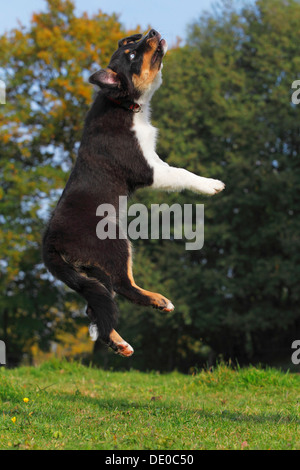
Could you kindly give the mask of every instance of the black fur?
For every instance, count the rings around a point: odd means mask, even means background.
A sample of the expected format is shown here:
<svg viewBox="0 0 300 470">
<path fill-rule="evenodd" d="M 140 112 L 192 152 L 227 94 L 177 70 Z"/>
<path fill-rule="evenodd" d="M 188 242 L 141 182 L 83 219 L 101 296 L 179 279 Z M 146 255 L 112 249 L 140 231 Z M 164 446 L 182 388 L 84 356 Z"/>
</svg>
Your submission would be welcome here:
<svg viewBox="0 0 300 470">
<path fill-rule="evenodd" d="M 81 295 L 87 302 L 87 313 L 93 322 L 97 325 L 101 339 L 111 346 L 109 336 L 117 321 L 117 308 L 114 299 L 114 292 L 118 292 L 136 302 L 145 305 L 154 305 L 160 308 L 164 306 L 164 298 L 153 297 L 135 285 L 130 276 L 130 247 L 127 240 L 119 239 L 113 240 L 109 239 L 101 240 L 96 236 L 96 227 L 100 219 L 96 215 L 96 208 L 103 203 L 111 203 L 118 211 L 119 195 L 130 196 L 135 189 L 153 184 L 153 171 L 143 156 L 137 140 L 131 129 L 133 121 L 133 113 L 111 100 L 137 100 L 142 92 L 133 85 L 132 76 L 142 74 L 143 55 L 149 52 L 153 41 L 157 41 L 156 32 L 153 30 L 141 40 L 141 35 L 134 35 L 119 42 L 119 48 L 113 55 L 108 68 L 97 72 L 91 76 L 90 81 L 101 88 L 86 118 L 81 144 L 76 162 L 62 195 L 53 213 L 43 238 L 43 258 L 46 266 L 52 274 Z M 132 51 L 134 56 L 128 57 Z"/>
</svg>

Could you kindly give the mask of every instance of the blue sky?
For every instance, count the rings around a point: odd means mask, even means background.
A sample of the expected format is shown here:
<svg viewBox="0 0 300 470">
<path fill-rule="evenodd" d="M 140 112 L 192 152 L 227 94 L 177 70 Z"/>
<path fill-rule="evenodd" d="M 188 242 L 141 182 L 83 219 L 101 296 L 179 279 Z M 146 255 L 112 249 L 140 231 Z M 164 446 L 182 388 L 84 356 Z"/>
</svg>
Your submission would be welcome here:
<svg viewBox="0 0 300 470">
<path fill-rule="evenodd" d="M 205 10 L 211 10 L 212 5 L 216 3 L 216 0 L 106 0 L 73 0 L 76 6 L 76 10 L 79 14 L 86 10 L 90 15 L 96 12 L 100 9 L 104 12 L 110 14 L 114 12 L 119 13 L 121 22 L 128 28 L 135 28 L 139 23 L 145 31 L 149 25 L 160 31 L 170 44 L 176 42 L 176 37 L 179 36 L 184 39 L 186 35 L 186 26 L 199 18 L 200 14 Z M 45 10 L 46 0 L 0 0 L 1 7 L 0 24 L 0 34 L 7 30 L 17 27 L 19 19 L 24 25 L 29 24 L 31 16 L 33 12 Z"/>
</svg>

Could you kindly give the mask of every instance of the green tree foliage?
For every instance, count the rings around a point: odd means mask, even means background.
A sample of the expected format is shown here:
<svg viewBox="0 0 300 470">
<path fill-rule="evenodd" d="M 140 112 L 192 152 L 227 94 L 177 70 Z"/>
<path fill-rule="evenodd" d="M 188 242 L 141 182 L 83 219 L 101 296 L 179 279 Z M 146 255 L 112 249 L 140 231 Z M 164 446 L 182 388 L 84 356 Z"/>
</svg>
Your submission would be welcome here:
<svg viewBox="0 0 300 470">
<path fill-rule="evenodd" d="M 161 125 L 160 151 L 171 164 L 182 165 L 201 174 L 222 179 L 226 184 L 226 190 L 215 198 L 205 201 L 205 247 L 199 252 L 184 252 L 180 258 L 175 257 L 171 276 L 178 281 L 178 288 L 191 317 L 196 340 L 196 332 L 218 353 L 242 360 L 271 358 L 277 353 L 277 359 L 285 354 L 289 356 L 292 341 L 300 331 L 299 317 L 300 245 L 299 191 L 300 183 L 299 148 L 300 140 L 299 129 L 300 107 L 291 104 L 291 84 L 299 75 L 299 55 L 297 51 L 297 32 L 300 26 L 300 2 L 276 0 L 258 1 L 254 7 L 245 8 L 239 14 L 231 9 L 223 9 L 218 17 L 206 16 L 190 27 L 188 45 L 171 53 L 164 69 L 164 86 L 155 102 L 156 115 Z M 182 203 L 187 200 L 202 202 L 198 197 L 186 194 L 177 199 Z"/>
</svg>

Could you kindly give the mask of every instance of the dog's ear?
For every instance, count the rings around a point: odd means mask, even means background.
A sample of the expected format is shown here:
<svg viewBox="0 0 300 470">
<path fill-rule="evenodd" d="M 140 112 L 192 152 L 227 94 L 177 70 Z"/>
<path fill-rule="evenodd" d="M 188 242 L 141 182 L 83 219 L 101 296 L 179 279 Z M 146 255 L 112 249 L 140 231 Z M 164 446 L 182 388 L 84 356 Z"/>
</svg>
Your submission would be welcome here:
<svg viewBox="0 0 300 470">
<path fill-rule="evenodd" d="M 105 69 L 102 69 L 96 72 L 92 75 L 90 76 L 89 81 L 92 84 L 98 85 L 101 88 L 115 88 L 120 87 L 121 83 L 118 74 L 109 68 Z"/>
<path fill-rule="evenodd" d="M 142 34 L 134 34 L 134 35 L 127 37 L 119 41 L 118 44 L 119 48 L 123 46 L 128 45 L 130 43 L 134 43 L 138 41 L 142 38 Z"/>
</svg>

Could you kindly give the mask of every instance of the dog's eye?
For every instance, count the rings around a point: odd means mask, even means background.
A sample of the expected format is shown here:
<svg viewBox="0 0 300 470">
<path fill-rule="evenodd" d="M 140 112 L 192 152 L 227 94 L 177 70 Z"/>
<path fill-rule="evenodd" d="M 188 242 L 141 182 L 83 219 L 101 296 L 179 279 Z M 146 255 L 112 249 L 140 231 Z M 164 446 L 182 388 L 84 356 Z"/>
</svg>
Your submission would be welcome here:
<svg viewBox="0 0 300 470">
<path fill-rule="evenodd" d="M 130 60 L 133 60 L 135 58 L 136 54 L 135 52 L 131 52 L 129 55 Z"/>
</svg>

